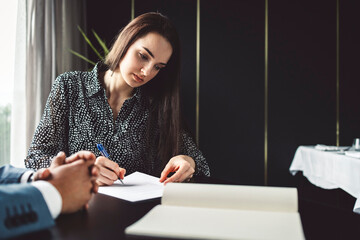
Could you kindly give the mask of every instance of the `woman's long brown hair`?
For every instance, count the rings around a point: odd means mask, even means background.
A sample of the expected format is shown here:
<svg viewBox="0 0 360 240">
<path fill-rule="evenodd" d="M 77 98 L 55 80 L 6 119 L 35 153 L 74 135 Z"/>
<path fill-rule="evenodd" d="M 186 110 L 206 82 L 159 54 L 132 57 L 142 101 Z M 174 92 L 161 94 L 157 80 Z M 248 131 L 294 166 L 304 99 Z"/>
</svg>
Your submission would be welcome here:
<svg viewBox="0 0 360 240">
<path fill-rule="evenodd" d="M 172 156 L 179 154 L 180 144 L 180 134 L 182 126 L 182 120 L 180 106 L 180 44 L 178 35 L 176 30 L 168 18 L 158 13 L 145 13 L 132 20 L 120 33 L 105 60 L 105 64 L 109 65 L 109 69 L 113 71 L 118 67 L 121 60 L 122 60 L 130 46 L 138 39 L 151 32 L 156 32 L 168 40 L 172 47 L 172 54 L 165 68 L 160 71 L 154 79 L 142 87 L 143 93 L 149 101 L 150 111 L 150 115 L 147 128 L 147 137 L 148 141 L 152 141 L 156 140 L 151 138 L 150 130 L 154 127 L 149 124 L 156 122 L 159 126 L 159 139 L 157 147 L 158 157 L 162 160 L 162 168 Z"/>
</svg>

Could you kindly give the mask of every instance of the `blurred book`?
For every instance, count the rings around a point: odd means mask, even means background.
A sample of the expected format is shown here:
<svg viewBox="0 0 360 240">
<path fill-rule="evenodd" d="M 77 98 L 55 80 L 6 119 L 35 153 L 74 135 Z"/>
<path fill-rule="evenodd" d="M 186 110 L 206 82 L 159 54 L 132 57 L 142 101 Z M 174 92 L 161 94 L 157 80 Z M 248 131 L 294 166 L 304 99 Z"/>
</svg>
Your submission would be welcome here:
<svg viewBox="0 0 360 240">
<path fill-rule="evenodd" d="M 182 183 L 169 183 L 165 186 L 161 205 L 157 205 L 142 218 L 130 226 L 126 228 L 125 233 L 130 236 L 135 237 L 143 237 L 171 239 L 264 239 L 305 239 L 298 209 L 297 188 L 251 186 Z"/>
</svg>

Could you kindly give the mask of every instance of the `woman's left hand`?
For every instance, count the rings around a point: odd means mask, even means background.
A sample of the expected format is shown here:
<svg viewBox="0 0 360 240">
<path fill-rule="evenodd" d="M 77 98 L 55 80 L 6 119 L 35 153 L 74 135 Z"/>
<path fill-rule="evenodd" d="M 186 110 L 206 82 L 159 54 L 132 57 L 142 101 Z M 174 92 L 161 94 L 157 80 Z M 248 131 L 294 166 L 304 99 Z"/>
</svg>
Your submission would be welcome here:
<svg viewBox="0 0 360 240">
<path fill-rule="evenodd" d="M 191 178 L 192 178 L 193 174 L 195 171 L 195 162 L 191 157 L 184 155 L 177 155 L 169 160 L 169 161 L 165 167 L 161 174 L 160 181 L 160 182 L 164 182 L 164 184 L 168 183 L 169 182 L 182 182 Z M 167 177 L 171 172 L 175 172 L 171 177 L 167 178 Z"/>
</svg>

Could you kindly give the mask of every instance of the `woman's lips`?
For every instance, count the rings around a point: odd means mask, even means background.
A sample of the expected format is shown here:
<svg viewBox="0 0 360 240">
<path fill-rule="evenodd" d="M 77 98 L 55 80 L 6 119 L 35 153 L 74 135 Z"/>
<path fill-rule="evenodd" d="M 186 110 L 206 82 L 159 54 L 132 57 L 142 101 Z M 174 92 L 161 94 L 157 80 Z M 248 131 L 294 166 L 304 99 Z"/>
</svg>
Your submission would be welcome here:
<svg viewBox="0 0 360 240">
<path fill-rule="evenodd" d="M 143 83 L 145 81 L 137 75 L 135 74 L 133 74 L 134 78 L 134 80 L 140 83 Z"/>
</svg>

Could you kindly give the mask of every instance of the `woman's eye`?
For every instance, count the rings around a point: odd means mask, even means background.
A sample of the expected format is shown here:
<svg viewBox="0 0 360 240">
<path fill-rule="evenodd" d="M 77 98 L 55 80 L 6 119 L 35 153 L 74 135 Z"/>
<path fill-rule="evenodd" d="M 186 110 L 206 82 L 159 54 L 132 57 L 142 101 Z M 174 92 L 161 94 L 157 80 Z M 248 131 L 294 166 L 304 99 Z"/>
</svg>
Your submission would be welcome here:
<svg viewBox="0 0 360 240">
<path fill-rule="evenodd" d="M 158 71 L 162 70 L 160 69 L 162 68 L 157 65 L 155 65 L 154 68 Z"/>
<path fill-rule="evenodd" d="M 148 59 L 147 56 L 143 55 L 145 54 L 139 53 L 140 58 L 144 60 L 147 60 Z"/>
</svg>

